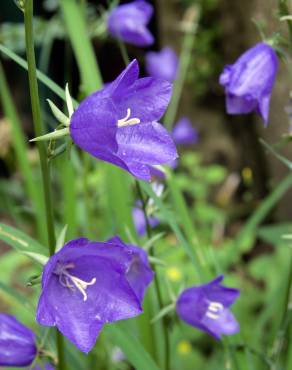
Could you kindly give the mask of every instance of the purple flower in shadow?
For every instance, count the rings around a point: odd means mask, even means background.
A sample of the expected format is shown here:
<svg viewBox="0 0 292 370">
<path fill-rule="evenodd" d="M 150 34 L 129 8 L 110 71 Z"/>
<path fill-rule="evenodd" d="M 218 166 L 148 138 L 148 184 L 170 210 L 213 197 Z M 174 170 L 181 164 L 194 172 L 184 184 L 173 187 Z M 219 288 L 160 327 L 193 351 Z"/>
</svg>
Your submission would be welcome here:
<svg viewBox="0 0 292 370">
<path fill-rule="evenodd" d="M 37 365 L 32 369 L 35 370 L 55 370 L 54 366 L 49 363 L 45 363 L 45 365 L 43 367 L 39 365 Z"/>
<path fill-rule="evenodd" d="M 278 68 L 278 61 L 276 53 L 272 47 L 264 43 L 259 43 L 245 52 L 233 65 L 227 65 L 220 76 L 220 84 L 225 87 L 226 99 L 226 109 L 229 114 L 246 114 L 255 111 L 261 116 L 265 124 L 268 125 L 269 109 L 270 99 Z"/>
<path fill-rule="evenodd" d="M 170 82 L 172 82 L 176 79 L 178 68 L 179 63 L 178 58 L 174 50 L 169 47 L 165 47 L 159 52 L 148 52 L 145 57 L 146 66 L 146 70 L 149 76 L 155 77 L 164 79 Z"/>
<path fill-rule="evenodd" d="M 115 81 L 104 88 L 92 94 L 83 101 L 71 117 L 70 133 L 74 143 L 97 158 L 114 164 L 126 170 L 139 179 L 150 181 L 151 176 L 150 171 L 151 166 L 170 162 L 177 157 L 177 152 L 171 136 L 158 121 L 164 113 L 168 105 L 171 95 L 171 84 L 164 80 L 152 78 L 138 78 L 139 70 L 138 63 L 134 59 Z"/>
<path fill-rule="evenodd" d="M 50 258 L 44 269 L 42 279 L 42 291 L 38 304 L 36 317 L 39 324 L 46 326 L 54 326 L 83 352 L 89 352 L 95 344 L 96 339 L 104 324 L 137 316 L 142 312 L 142 303 L 145 291 L 153 278 L 153 273 L 148 262 L 147 254 L 140 248 L 125 244 L 117 236 L 105 242 L 96 242 L 83 238 L 70 241 L 58 252 Z"/>
<path fill-rule="evenodd" d="M 21 323 L 13 316 L 8 314 L 0 313 L 0 366 L 6 366 L 21 367 L 28 366 L 32 363 L 36 356 L 37 352 L 35 341 L 35 334 L 28 328 Z"/>
<path fill-rule="evenodd" d="M 189 145 L 196 144 L 198 141 L 198 132 L 192 125 L 191 121 L 186 117 L 182 117 L 176 124 L 173 128 L 172 132 L 172 136 L 176 145 Z"/>
<path fill-rule="evenodd" d="M 221 339 L 221 334 L 229 335 L 236 334 L 239 330 L 239 325 L 229 308 L 235 301 L 240 294 L 239 290 L 225 287 L 220 284 L 224 277 L 221 275 L 209 283 L 184 290 L 179 297 L 176 304 L 176 309 L 180 318 L 188 324 L 208 333 L 217 339 Z"/>
<path fill-rule="evenodd" d="M 134 207 L 132 211 L 132 215 L 134 223 L 135 228 L 138 235 L 141 236 L 145 235 L 147 227 L 147 226 L 143 210 L 142 209 L 138 207 Z M 152 229 L 153 228 L 159 224 L 159 220 L 155 217 L 149 216 L 148 219 L 149 225 Z"/>
<path fill-rule="evenodd" d="M 109 15 L 108 20 L 108 31 L 112 36 L 130 44 L 142 47 L 148 46 L 153 44 L 154 40 L 153 36 L 147 28 L 147 26 L 151 18 L 153 13 L 153 9 L 152 5 L 142 0 L 138 0 L 128 4 L 120 5 L 114 8 Z"/>
</svg>

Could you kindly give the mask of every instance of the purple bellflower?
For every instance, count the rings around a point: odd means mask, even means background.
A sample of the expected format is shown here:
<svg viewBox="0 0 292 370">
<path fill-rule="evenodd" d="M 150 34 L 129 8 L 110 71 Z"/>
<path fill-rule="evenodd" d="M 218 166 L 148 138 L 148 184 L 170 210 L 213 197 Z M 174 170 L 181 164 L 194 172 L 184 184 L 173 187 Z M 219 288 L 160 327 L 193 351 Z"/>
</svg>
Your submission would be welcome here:
<svg viewBox="0 0 292 370">
<path fill-rule="evenodd" d="M 226 109 L 229 114 L 246 114 L 255 111 L 261 116 L 265 124 L 268 124 L 269 109 L 270 99 L 278 67 L 278 61 L 277 56 L 273 48 L 265 43 L 261 42 L 245 52 L 239 58 L 233 65 L 227 65 L 220 76 L 220 84 L 225 87 L 226 99 Z"/>
<path fill-rule="evenodd" d="M 28 366 L 32 363 L 36 356 L 37 352 L 35 341 L 35 334 L 29 329 L 21 323 L 13 316 L 8 314 L 0 313 L 0 366 L 4 366 L 23 367 Z"/>
<path fill-rule="evenodd" d="M 176 310 L 180 318 L 188 324 L 208 333 L 217 339 L 221 339 L 221 334 L 229 335 L 236 334 L 239 330 L 239 325 L 229 308 L 240 294 L 239 290 L 225 287 L 220 284 L 224 277 L 221 275 L 209 283 L 204 285 L 192 287 L 183 291 L 179 297 L 176 304 Z"/>
<path fill-rule="evenodd" d="M 194 144 L 198 142 L 198 134 L 197 130 L 193 127 L 190 120 L 186 117 L 182 117 L 176 124 L 173 128 L 172 132 L 172 136 L 176 145 L 190 145 Z"/>
<path fill-rule="evenodd" d="M 146 70 L 149 76 L 157 78 L 161 78 L 166 80 L 172 82 L 176 79 L 178 68 L 179 63 L 178 58 L 174 50 L 169 47 L 165 47 L 159 52 L 148 52 L 145 57 L 146 66 Z"/>
<path fill-rule="evenodd" d="M 151 177 L 150 170 L 151 166 L 170 162 L 177 157 L 177 152 L 171 136 L 158 121 L 165 112 L 171 96 L 171 84 L 164 80 L 149 77 L 138 79 L 139 69 L 138 63 L 134 59 L 115 81 L 104 88 L 92 94 L 83 101 L 71 117 L 70 133 L 74 143 L 97 158 L 114 164 L 126 170 L 139 179 L 150 181 Z"/>
<path fill-rule="evenodd" d="M 147 28 L 147 26 L 151 18 L 153 13 L 153 9 L 152 5 L 142 0 L 138 0 L 128 4 L 120 5 L 114 8 L 109 15 L 108 20 L 108 28 L 109 32 L 112 36 L 130 44 L 142 47 L 145 47 L 153 44 L 154 40 L 153 36 Z"/>
<path fill-rule="evenodd" d="M 117 236 L 105 242 L 96 242 L 83 238 L 76 239 L 69 242 L 58 252 L 50 258 L 44 269 L 42 279 L 42 290 L 37 309 L 37 320 L 39 324 L 46 326 L 56 326 L 59 330 L 65 336 L 83 352 L 90 352 L 104 324 L 137 316 L 142 312 L 142 303 L 145 291 L 153 278 L 153 273 L 150 267 L 146 253 L 138 247 L 124 244 Z"/>
</svg>

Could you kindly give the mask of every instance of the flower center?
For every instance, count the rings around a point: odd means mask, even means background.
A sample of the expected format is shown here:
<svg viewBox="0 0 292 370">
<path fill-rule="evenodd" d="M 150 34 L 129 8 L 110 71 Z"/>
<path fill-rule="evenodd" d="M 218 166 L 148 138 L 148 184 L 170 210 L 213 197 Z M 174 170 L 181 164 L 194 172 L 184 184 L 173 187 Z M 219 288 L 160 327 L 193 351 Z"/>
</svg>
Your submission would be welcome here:
<svg viewBox="0 0 292 370">
<path fill-rule="evenodd" d="M 117 126 L 120 127 L 126 126 L 133 125 L 137 124 L 141 122 L 139 118 L 130 118 L 131 114 L 131 109 L 129 108 L 128 107 L 126 116 L 123 118 L 118 120 L 117 122 Z"/>
<path fill-rule="evenodd" d="M 95 277 L 90 280 L 92 281 L 87 282 L 69 273 L 67 270 L 75 267 L 76 266 L 72 263 L 68 263 L 68 264 L 61 266 L 57 266 L 55 273 L 60 276 L 59 277 L 59 281 L 61 285 L 74 291 L 77 288 L 83 296 L 83 300 L 86 301 L 88 297 L 86 291 L 87 287 L 96 283 L 96 279 Z"/>
<path fill-rule="evenodd" d="M 210 318 L 215 320 L 219 318 L 221 313 L 224 309 L 224 306 L 219 302 L 210 302 L 207 309 L 206 316 Z"/>
</svg>

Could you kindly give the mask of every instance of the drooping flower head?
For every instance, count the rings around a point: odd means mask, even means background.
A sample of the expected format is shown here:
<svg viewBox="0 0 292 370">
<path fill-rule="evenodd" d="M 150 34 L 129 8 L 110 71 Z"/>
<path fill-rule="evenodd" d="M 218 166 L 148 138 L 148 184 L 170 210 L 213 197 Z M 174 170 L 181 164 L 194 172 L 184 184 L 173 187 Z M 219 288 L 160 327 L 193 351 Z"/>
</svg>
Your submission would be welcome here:
<svg viewBox="0 0 292 370">
<path fill-rule="evenodd" d="M 153 36 L 147 28 L 147 26 L 151 18 L 153 13 L 153 9 L 152 5 L 145 1 L 141 0 L 137 0 L 132 2 L 128 4 L 120 5 L 114 8 L 109 15 L 108 20 L 108 28 L 109 32 L 112 36 L 130 44 L 142 47 L 148 46 L 153 44 L 154 40 Z"/>
<path fill-rule="evenodd" d="M 21 323 L 13 316 L 8 314 L 0 313 L 0 366 L 6 366 L 21 367 L 28 366 L 32 363 L 36 356 L 37 352 L 35 341 L 35 334 L 28 328 Z"/>
<path fill-rule="evenodd" d="M 178 145 L 189 145 L 197 143 L 198 139 L 198 132 L 192 125 L 191 121 L 186 117 L 182 117 L 176 124 L 173 128 L 172 132 L 172 136 L 174 140 L 174 142 Z"/>
<path fill-rule="evenodd" d="M 188 324 L 208 333 L 218 339 L 220 339 L 222 334 L 229 335 L 236 334 L 239 330 L 239 325 L 229 308 L 233 304 L 240 293 L 239 290 L 225 287 L 220 284 L 224 277 L 222 275 L 207 284 L 192 287 L 183 291 L 179 297 L 176 304 L 176 310 L 180 318 Z"/>
<path fill-rule="evenodd" d="M 153 279 L 153 273 L 149 265 L 146 253 L 138 247 L 124 244 L 117 236 L 105 242 L 96 242 L 83 238 L 73 240 L 69 242 L 58 252 L 50 258 L 44 269 L 42 279 L 42 290 L 37 309 L 37 320 L 39 324 L 47 326 L 54 326 L 83 352 L 89 352 L 93 346 L 100 331 L 105 323 L 110 323 L 139 315 L 143 311 L 141 306 L 146 288 Z"/>
<path fill-rule="evenodd" d="M 151 179 L 150 170 L 151 166 L 170 162 L 177 157 L 176 149 L 170 134 L 157 122 L 165 112 L 171 96 L 171 84 L 164 80 L 149 77 L 138 79 L 139 70 L 138 63 L 134 59 L 115 81 L 85 99 L 73 114 L 71 118 L 70 133 L 74 143 L 97 158 L 114 164 L 126 170 L 136 177 L 147 181 Z"/>
<path fill-rule="evenodd" d="M 243 114 L 250 113 L 254 111 L 260 115 L 264 121 L 266 126 L 268 123 L 270 99 L 278 67 L 278 61 L 276 53 L 272 47 L 264 43 L 259 43 L 245 52 L 233 65 L 227 65 L 220 76 L 220 84 L 225 87 L 226 99 L 226 109 L 229 114 Z"/>
<path fill-rule="evenodd" d="M 164 79 L 170 82 L 172 82 L 176 79 L 177 75 L 179 62 L 176 54 L 173 49 L 169 47 L 165 47 L 159 52 L 153 52 L 153 51 L 146 53 L 145 59 L 146 65 L 146 70 L 149 76 Z"/>
</svg>

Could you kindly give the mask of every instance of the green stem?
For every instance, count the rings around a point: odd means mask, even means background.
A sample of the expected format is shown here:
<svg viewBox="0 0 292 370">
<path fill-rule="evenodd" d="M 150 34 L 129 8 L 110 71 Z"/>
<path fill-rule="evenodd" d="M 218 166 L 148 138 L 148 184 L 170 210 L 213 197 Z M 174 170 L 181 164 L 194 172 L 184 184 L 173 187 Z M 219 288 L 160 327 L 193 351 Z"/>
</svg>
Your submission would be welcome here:
<svg viewBox="0 0 292 370">
<path fill-rule="evenodd" d="M 282 317 L 279 330 L 277 336 L 275 340 L 275 345 L 273 346 L 277 349 L 273 355 L 275 365 L 274 370 L 280 369 L 280 358 L 283 347 L 285 336 L 288 332 L 289 326 L 291 325 L 292 315 L 291 303 L 292 283 L 292 254 L 290 257 L 290 262 L 288 279 L 285 298 L 284 303 Z M 288 341 L 287 348 L 290 348 Z"/>
<path fill-rule="evenodd" d="M 178 78 L 174 85 L 173 94 L 172 98 L 171 103 L 166 113 L 164 121 L 165 125 L 168 130 L 171 130 L 175 120 L 182 92 L 186 78 L 188 69 L 191 61 L 193 44 L 194 43 L 195 31 L 186 32 L 184 37 L 181 54 L 180 55 Z"/>
<path fill-rule="evenodd" d="M 36 73 L 36 67 L 34 50 L 33 29 L 33 0 L 26 0 L 24 12 L 25 32 L 26 51 L 27 55 L 28 67 L 29 87 L 31 100 L 32 114 L 33 118 L 35 135 L 40 136 L 44 134 L 43 123 L 41 118 L 41 114 Z M 38 143 L 37 146 L 39 153 L 42 177 L 42 184 L 44 191 L 45 204 L 47 228 L 48 240 L 50 255 L 54 254 L 55 242 L 55 237 L 53 219 L 53 214 L 51 198 L 50 183 L 50 174 L 45 147 L 43 143 Z"/>
<path fill-rule="evenodd" d="M 28 66 L 29 87 L 31 100 L 32 113 L 34 125 L 35 136 L 40 136 L 44 134 L 43 122 L 42 122 L 37 80 L 36 71 L 36 66 L 34 49 L 33 28 L 33 0 L 26 0 L 25 3 L 24 13 L 25 33 L 26 50 Z M 48 243 L 50 255 L 54 255 L 55 244 L 56 244 L 54 228 L 52 202 L 50 183 L 50 174 L 45 147 L 43 143 L 39 142 L 37 146 L 39 154 L 42 177 L 42 186 L 44 190 L 44 195 L 46 216 L 48 240 Z M 65 368 L 63 342 L 63 338 L 59 332 L 57 332 L 57 345 L 59 362 L 58 366 L 59 370 L 64 370 Z"/>
<path fill-rule="evenodd" d="M 122 57 L 122 58 L 124 62 L 126 67 L 130 63 L 130 59 L 125 45 L 119 38 L 117 41 Z"/>
<path fill-rule="evenodd" d="M 279 0 L 279 6 L 278 4 L 279 10 L 279 12 L 281 17 L 290 15 L 289 14 L 289 9 L 287 0 Z M 289 33 L 291 48 L 292 46 L 292 23 L 291 19 L 287 19 L 287 24 Z"/>
<path fill-rule="evenodd" d="M 162 320 L 163 333 L 165 349 L 165 355 L 164 366 L 165 370 L 168 370 L 169 368 L 170 346 L 169 335 L 167 328 L 167 324 L 166 319 L 164 316 Z M 138 195 L 142 203 L 142 207 L 146 224 L 147 235 L 150 240 L 152 237 L 152 233 L 147 213 L 147 205 L 145 200 L 143 194 L 140 184 L 137 180 L 136 185 Z M 155 265 L 152 265 L 152 269 L 153 269 L 155 274 L 154 277 L 154 281 L 157 298 L 158 303 L 159 313 L 163 308 L 163 304 L 161 291 L 158 276 Z M 152 247 L 149 252 L 150 256 L 154 257 L 154 248 Z"/>
</svg>

